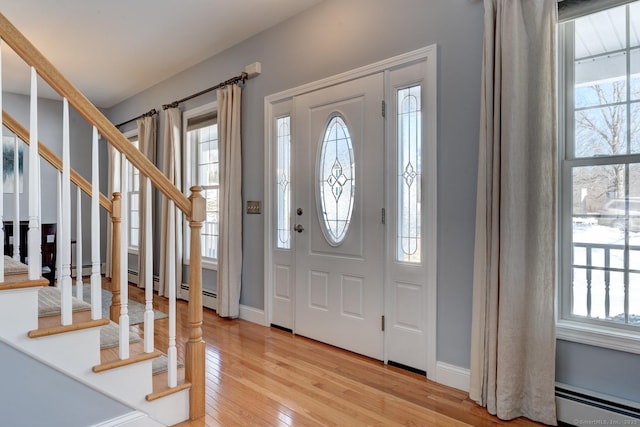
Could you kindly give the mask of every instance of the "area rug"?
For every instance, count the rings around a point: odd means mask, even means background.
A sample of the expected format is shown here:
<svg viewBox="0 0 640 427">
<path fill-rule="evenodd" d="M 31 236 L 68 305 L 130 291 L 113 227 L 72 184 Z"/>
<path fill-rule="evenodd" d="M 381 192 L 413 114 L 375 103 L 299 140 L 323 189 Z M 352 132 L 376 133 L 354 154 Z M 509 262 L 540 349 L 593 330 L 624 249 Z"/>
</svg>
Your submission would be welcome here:
<svg viewBox="0 0 640 427">
<path fill-rule="evenodd" d="M 101 327 L 100 334 L 100 339 L 101 349 L 113 348 L 119 346 L 119 325 L 112 321 L 107 325 Z M 129 343 L 134 343 L 142 341 L 142 339 L 135 331 L 129 330 Z"/>
<path fill-rule="evenodd" d="M 46 317 L 59 315 L 61 311 L 61 305 L 60 290 L 55 287 L 44 287 L 38 290 L 38 301 L 39 317 Z M 72 312 L 87 311 L 91 309 L 91 305 L 76 298 L 72 298 Z"/>
<path fill-rule="evenodd" d="M 117 324 L 111 321 L 110 324 L 102 327 L 101 330 L 100 337 L 101 349 L 114 348 L 119 346 L 119 328 Z M 157 375 L 168 371 L 168 358 L 163 352 L 160 356 L 152 360 L 152 374 Z M 142 339 L 137 332 L 130 330 L 129 335 L 129 342 L 134 343 L 142 341 Z M 179 368 L 185 366 L 181 363 L 178 363 Z"/>
<path fill-rule="evenodd" d="M 44 287 L 39 290 L 39 317 L 44 317 L 58 315 L 60 314 L 60 292 L 58 288 L 54 287 Z M 129 325 L 143 324 L 144 320 L 145 305 L 129 299 L 128 303 Z M 72 312 L 91 310 L 91 306 L 90 283 L 83 285 L 83 301 L 74 297 L 72 300 Z M 111 292 L 102 288 L 102 316 L 109 319 L 109 309 L 111 304 L 112 296 Z M 168 315 L 158 310 L 154 310 L 154 320 L 156 320 L 168 317 Z"/>
<path fill-rule="evenodd" d="M 9 275 L 20 274 L 28 273 L 28 266 L 20 262 L 16 261 L 12 258 L 7 255 L 4 255 L 4 261 L 5 275 Z"/>
<path fill-rule="evenodd" d="M 60 292 L 58 288 L 54 287 L 44 287 L 39 290 L 39 317 L 44 317 L 58 315 L 60 314 Z M 100 334 L 100 348 L 104 349 L 119 347 L 119 325 L 112 321 L 107 325 L 101 327 Z M 144 317 L 144 305 L 135 301 L 129 300 L 128 306 L 131 325 L 143 323 Z M 83 285 L 83 301 L 77 298 L 72 298 L 72 311 L 88 311 L 91 309 L 90 300 L 90 285 Z M 168 371 L 168 358 L 164 353 L 152 360 L 152 374 L 157 375 Z M 111 304 L 112 295 L 110 291 L 102 289 L 102 316 L 109 319 L 109 308 Z M 141 342 L 143 340 L 135 330 L 129 330 L 129 343 Z M 167 314 L 154 309 L 154 319 L 166 318 Z M 185 366 L 181 363 L 178 363 L 179 368 Z"/>
<path fill-rule="evenodd" d="M 168 371 L 168 357 L 164 354 L 162 354 L 158 357 L 152 360 L 152 375 L 157 375 Z M 181 368 L 185 366 L 181 363 L 179 361 L 177 367 Z"/>
<path fill-rule="evenodd" d="M 128 301 L 128 306 L 129 324 L 132 325 L 140 324 L 144 322 L 145 305 L 130 299 Z M 106 289 L 102 289 L 102 316 L 109 319 L 109 309 L 111 305 L 112 297 L 112 293 Z M 91 299 L 90 290 L 90 284 L 83 284 L 83 299 L 86 303 L 90 303 Z M 168 315 L 164 313 L 154 309 L 154 320 L 156 320 L 168 317 Z"/>
</svg>

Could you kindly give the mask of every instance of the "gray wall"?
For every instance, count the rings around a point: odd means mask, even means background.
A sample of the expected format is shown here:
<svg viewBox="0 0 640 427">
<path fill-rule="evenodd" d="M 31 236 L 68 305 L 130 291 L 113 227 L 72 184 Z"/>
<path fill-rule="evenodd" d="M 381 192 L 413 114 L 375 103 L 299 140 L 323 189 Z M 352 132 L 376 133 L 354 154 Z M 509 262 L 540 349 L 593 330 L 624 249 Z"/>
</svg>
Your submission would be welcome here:
<svg viewBox="0 0 640 427">
<path fill-rule="evenodd" d="M 107 113 L 114 123 L 126 120 L 150 109 L 199 91 L 239 73 L 245 65 L 258 61 L 262 63 L 263 74 L 247 82 L 243 97 L 243 200 L 263 200 L 264 153 L 263 104 L 265 96 L 429 45 L 438 44 L 438 313 L 437 360 L 458 366 L 469 367 L 475 201 L 482 55 L 483 4 L 476 0 L 327 0 L 319 5 L 115 106 Z M 637 368 L 639 356 L 559 341 L 557 356 L 559 381 L 639 401 Z M 263 216 L 244 214 L 244 262 L 241 303 L 259 309 L 263 309 Z M 182 106 L 187 109 L 212 101 L 214 95 L 205 95 Z M 162 152 L 162 136 L 158 153 Z"/>
<path fill-rule="evenodd" d="M 113 123 L 118 123 L 161 105 L 194 93 L 237 74 L 248 64 L 258 61 L 262 63 L 262 75 L 247 82 L 243 97 L 243 200 L 263 200 L 264 153 L 263 104 L 265 96 L 436 43 L 439 51 L 438 90 L 439 171 L 438 268 L 438 359 L 459 366 L 469 366 L 471 306 L 471 291 L 479 105 L 483 11 L 481 2 L 470 0 L 441 1 L 409 0 L 328 0 L 315 7 L 119 104 L 106 113 Z M 263 309 L 263 215 L 245 215 L 243 233 L 244 260 L 241 303 L 259 309 Z M 211 102 L 215 98 L 210 94 L 185 103 L 183 110 Z M 157 152 L 162 153 L 162 131 Z"/>
<path fill-rule="evenodd" d="M 0 341 L 0 372 L 2 396 L 0 400 L 0 414 L 2 414 L 2 424 L 8 426 L 55 426 L 78 427 L 100 424 L 135 411 L 131 408 L 114 400 L 58 371 L 35 360 L 6 344 Z"/>
</svg>

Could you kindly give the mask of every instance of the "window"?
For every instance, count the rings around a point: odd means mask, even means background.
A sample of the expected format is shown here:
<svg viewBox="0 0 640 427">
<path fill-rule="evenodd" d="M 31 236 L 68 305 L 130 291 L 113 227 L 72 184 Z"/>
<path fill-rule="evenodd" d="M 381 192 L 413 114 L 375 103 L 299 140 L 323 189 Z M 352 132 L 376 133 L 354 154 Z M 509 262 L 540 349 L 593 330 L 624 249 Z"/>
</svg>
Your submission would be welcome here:
<svg viewBox="0 0 640 427">
<path fill-rule="evenodd" d="M 290 116 L 287 115 L 276 119 L 276 139 L 277 161 L 276 170 L 277 205 L 276 218 L 277 223 L 276 230 L 276 247 L 280 249 L 291 249 L 291 230 L 290 221 L 291 199 L 291 188 L 290 184 L 291 174 L 291 135 Z"/>
<path fill-rule="evenodd" d="M 326 127 L 320 153 L 319 162 L 317 166 L 318 188 L 320 207 L 319 217 L 322 231 L 330 245 L 339 246 L 345 238 L 350 222 L 354 203 L 355 184 L 355 162 L 349 129 L 341 116 L 336 113 L 329 121 Z"/>
<path fill-rule="evenodd" d="M 397 229 L 396 260 L 400 262 L 415 263 L 421 263 L 421 191 L 420 187 L 422 167 L 421 163 L 422 131 L 421 124 L 422 120 L 421 109 L 421 85 L 413 86 L 396 90 L 397 113 L 397 172 L 397 198 Z"/>
<path fill-rule="evenodd" d="M 139 247 L 139 241 L 140 219 L 139 215 L 140 209 L 140 175 L 138 169 L 133 167 L 131 163 L 127 162 L 127 186 L 126 184 L 127 192 L 128 226 L 128 243 L 129 251 L 136 253 Z M 136 148 L 139 148 L 138 135 L 134 137 L 129 137 L 129 139 Z"/>
<path fill-rule="evenodd" d="M 203 190 L 202 196 L 206 199 L 206 218 L 202 230 L 202 253 L 203 261 L 216 262 L 218 253 L 218 200 L 219 178 L 218 130 L 215 112 L 209 108 L 208 112 L 193 116 L 186 115 L 186 136 L 188 152 L 185 158 L 187 174 L 189 175 L 188 185 L 200 185 Z"/>
<path fill-rule="evenodd" d="M 640 221 L 640 37 L 640 2 L 585 16 L 560 25 L 560 87 L 563 92 L 560 124 L 564 124 L 564 132 L 560 132 L 560 244 L 561 248 L 559 326 L 572 324 L 585 330 L 598 331 L 605 335 L 635 336 L 640 339 Z"/>
</svg>

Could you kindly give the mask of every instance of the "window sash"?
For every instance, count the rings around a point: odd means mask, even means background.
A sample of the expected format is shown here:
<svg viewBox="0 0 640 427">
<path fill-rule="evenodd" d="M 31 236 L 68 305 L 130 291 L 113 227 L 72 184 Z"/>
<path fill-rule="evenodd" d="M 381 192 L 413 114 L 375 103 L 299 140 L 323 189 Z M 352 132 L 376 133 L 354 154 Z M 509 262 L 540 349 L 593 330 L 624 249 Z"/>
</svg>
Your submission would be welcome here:
<svg viewBox="0 0 640 427">
<path fill-rule="evenodd" d="M 558 22 L 562 23 L 574 20 L 580 17 L 636 1 L 634 0 L 558 0 Z"/>
<path fill-rule="evenodd" d="M 629 305 L 630 281 L 630 274 L 634 274 L 629 262 L 630 251 L 636 250 L 629 242 L 629 230 L 626 226 L 623 248 L 625 261 L 620 274 L 624 274 L 624 323 L 588 316 L 574 314 L 574 272 L 581 269 L 576 261 L 583 250 L 585 255 L 591 250 L 574 241 L 574 218 L 581 217 L 574 212 L 573 176 L 575 171 L 587 166 L 602 167 L 620 164 L 626 171 L 635 164 L 640 164 L 640 153 L 629 154 L 629 150 L 631 138 L 630 107 L 627 107 L 626 135 L 628 143 L 625 152 L 606 155 L 593 155 L 589 157 L 580 157 L 576 155 L 576 124 L 575 113 L 591 108 L 604 108 L 619 105 L 631 105 L 638 102 L 629 96 L 630 90 L 631 72 L 628 58 L 625 75 L 626 89 L 625 101 L 584 108 L 574 108 L 574 83 L 575 79 L 574 66 L 574 22 L 567 22 L 559 27 L 559 99 L 564 108 L 560 107 L 558 118 L 560 124 L 564 124 L 564 132 L 559 132 L 559 169 L 560 173 L 559 192 L 560 196 L 559 211 L 559 259 L 560 263 L 559 290 L 558 337 L 575 341 L 589 343 L 599 340 L 603 346 L 631 351 L 640 352 L 640 325 L 629 324 L 629 315 L 638 313 L 631 313 Z M 610 306 L 610 279 L 606 278 L 606 311 Z M 587 279 L 587 302 L 593 304 L 591 281 Z M 628 206 L 630 186 L 627 173 L 624 197 Z M 629 59 L 630 48 L 628 27 L 626 46 L 623 50 Z M 589 304 L 586 309 L 589 314 L 593 314 L 593 306 Z M 594 271 L 598 269 L 588 268 L 583 271 Z M 626 209 L 627 227 L 629 210 Z M 607 270 L 616 273 L 616 268 Z M 608 339 L 600 339 L 607 335 Z"/>
<path fill-rule="evenodd" d="M 277 117 L 275 121 L 276 161 L 275 187 L 276 201 L 276 222 L 274 239 L 276 248 L 287 250 L 291 249 L 291 144 L 291 118 L 289 114 L 281 117 Z"/>
<path fill-rule="evenodd" d="M 421 184 L 422 178 L 422 84 L 408 86 L 395 89 L 396 111 L 396 122 L 397 171 L 396 182 L 397 187 L 396 206 L 397 211 L 396 248 L 395 260 L 400 263 L 415 264 L 422 264 L 422 213 L 422 188 Z"/>
<path fill-rule="evenodd" d="M 128 243 L 128 247 L 130 251 L 136 253 L 139 249 L 140 237 L 140 195 L 139 191 L 140 187 L 140 174 L 138 169 L 133 166 L 130 162 L 127 162 L 127 177 L 128 181 L 127 186 L 127 201 L 128 219 L 127 223 Z M 131 143 L 137 148 L 139 148 L 139 141 L 137 136 L 130 138 Z M 134 204 L 134 198 L 136 201 Z M 134 213 L 136 214 L 134 219 Z"/>
<path fill-rule="evenodd" d="M 218 149 L 217 126 L 215 114 L 208 113 L 187 119 L 187 136 L 192 160 L 186 165 L 190 170 L 191 182 L 202 187 L 204 196 L 206 200 L 209 191 L 219 189 L 219 157 L 217 153 Z M 204 262 L 217 263 L 218 247 L 218 199 L 211 201 L 207 200 L 206 205 L 206 219 L 203 224 L 202 235 L 201 255 Z M 214 125 L 216 129 L 215 136 L 207 140 L 200 140 L 200 130 Z M 213 144 L 212 148 L 207 151 L 208 158 L 202 158 L 204 152 L 200 149 L 206 144 Z"/>
</svg>

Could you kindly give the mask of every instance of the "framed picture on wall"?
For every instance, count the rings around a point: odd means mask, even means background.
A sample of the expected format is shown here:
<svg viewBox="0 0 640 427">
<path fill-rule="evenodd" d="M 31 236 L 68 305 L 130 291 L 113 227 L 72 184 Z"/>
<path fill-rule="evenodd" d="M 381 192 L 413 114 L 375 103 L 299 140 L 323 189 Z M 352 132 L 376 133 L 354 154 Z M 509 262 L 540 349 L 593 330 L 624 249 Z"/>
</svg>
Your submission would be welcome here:
<svg viewBox="0 0 640 427">
<path fill-rule="evenodd" d="M 13 135 L 11 136 L 3 136 L 3 189 L 4 193 L 14 193 L 16 186 L 16 167 L 15 156 L 17 151 L 18 159 L 17 166 L 18 190 L 19 194 L 23 192 L 23 164 L 24 144 Z"/>
</svg>

